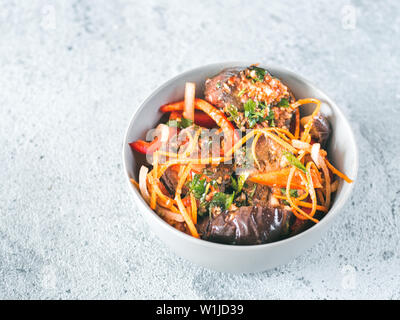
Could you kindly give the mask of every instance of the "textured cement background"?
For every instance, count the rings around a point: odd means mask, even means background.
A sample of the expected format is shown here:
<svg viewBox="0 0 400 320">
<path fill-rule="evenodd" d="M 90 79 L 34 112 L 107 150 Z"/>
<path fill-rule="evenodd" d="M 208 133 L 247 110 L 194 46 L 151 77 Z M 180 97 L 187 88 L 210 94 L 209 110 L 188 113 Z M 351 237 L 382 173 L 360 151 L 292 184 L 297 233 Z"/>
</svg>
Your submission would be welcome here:
<svg viewBox="0 0 400 320">
<path fill-rule="evenodd" d="M 23 1 L 1 0 L 0 8 L 0 298 L 35 299 L 126 299 L 173 298 L 305 299 L 400 298 L 400 183 L 400 141 L 398 131 L 400 116 L 400 5 L 398 1 L 250 1 L 200 1 L 78 1 Z M 336 223 L 318 244 L 287 265 L 263 273 L 247 275 L 231 275 L 206 270 L 181 259 L 169 250 L 143 222 L 127 187 L 121 164 L 121 150 L 124 131 L 135 108 L 160 84 L 181 72 L 204 64 L 232 60 L 247 60 L 277 64 L 303 75 L 328 93 L 339 105 L 353 124 L 360 150 L 360 165 L 358 181 L 354 193 Z"/>
</svg>

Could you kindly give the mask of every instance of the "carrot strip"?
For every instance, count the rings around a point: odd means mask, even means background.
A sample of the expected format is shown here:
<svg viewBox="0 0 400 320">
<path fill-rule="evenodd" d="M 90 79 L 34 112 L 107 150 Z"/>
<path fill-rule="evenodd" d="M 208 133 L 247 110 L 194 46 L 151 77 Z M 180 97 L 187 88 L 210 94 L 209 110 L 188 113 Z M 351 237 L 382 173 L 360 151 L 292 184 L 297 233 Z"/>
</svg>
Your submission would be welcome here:
<svg viewBox="0 0 400 320">
<path fill-rule="evenodd" d="M 330 175 L 327 167 L 325 162 L 322 159 L 320 162 L 321 168 L 324 174 L 325 184 L 325 206 L 328 207 L 330 206 L 331 196 L 331 188 Z"/>
<path fill-rule="evenodd" d="M 254 160 L 257 165 L 257 166 L 260 170 L 261 167 L 258 161 L 256 154 L 256 150 L 255 148 L 258 140 L 261 135 L 261 133 L 258 133 L 253 140 L 251 148 L 252 151 L 252 155 Z"/>
<path fill-rule="evenodd" d="M 282 188 L 286 187 L 286 186 L 290 172 L 290 168 L 286 168 L 279 170 L 253 174 L 249 177 L 249 181 L 256 183 L 265 185 L 273 187 L 278 187 Z M 296 171 L 293 177 L 292 182 L 293 189 L 299 189 L 306 190 L 307 188 L 301 177 L 301 173 L 298 171 Z M 319 181 L 315 174 L 312 173 L 313 182 L 316 188 L 323 188 Z"/>
<path fill-rule="evenodd" d="M 296 170 L 296 167 L 292 167 L 290 170 L 289 176 L 287 181 L 286 190 L 286 194 L 287 200 L 290 204 L 293 210 L 293 212 L 298 218 L 303 220 L 306 218 L 313 221 L 313 222 L 318 223 L 319 221 L 311 216 L 309 215 L 297 206 L 294 203 L 291 198 L 290 194 L 291 184 L 292 178 Z"/>
<path fill-rule="evenodd" d="M 312 210 L 309 215 L 312 217 L 313 217 L 316 211 L 317 201 L 317 199 L 311 175 L 311 166 L 314 165 L 315 167 L 315 164 L 311 161 L 307 163 L 306 168 L 306 172 L 308 187 L 309 192 L 312 202 Z"/>
<path fill-rule="evenodd" d="M 193 237 L 200 238 L 196 228 L 191 218 L 188 214 L 185 207 L 182 202 L 180 195 L 181 194 L 177 194 L 175 198 L 176 201 L 179 209 L 188 227 L 190 232 Z"/>
<path fill-rule="evenodd" d="M 338 176 L 344 180 L 348 183 L 352 183 L 354 181 L 347 176 L 338 170 L 325 158 L 325 161 L 328 167 L 332 172 L 333 173 Z"/>
<path fill-rule="evenodd" d="M 139 189 L 139 185 L 138 182 L 137 182 L 132 178 L 130 178 L 131 183 L 138 189 Z"/>
<path fill-rule="evenodd" d="M 197 222 L 197 205 L 196 200 L 193 193 L 190 193 L 191 207 L 191 211 L 193 223 L 196 224 Z"/>
<path fill-rule="evenodd" d="M 292 198 L 292 201 L 297 205 L 301 207 L 312 208 L 312 203 L 306 202 L 307 201 L 302 201 L 296 200 L 299 198 Z M 328 210 L 329 209 L 324 206 L 318 205 L 316 207 L 318 211 L 320 211 L 327 212 Z M 277 199 L 287 200 L 286 196 L 274 195 L 274 197 L 279 198 Z"/>
<path fill-rule="evenodd" d="M 296 121 L 295 132 L 294 136 L 296 140 L 297 139 L 299 138 L 300 128 L 300 112 L 298 108 L 296 108 L 295 113 Z"/>
</svg>

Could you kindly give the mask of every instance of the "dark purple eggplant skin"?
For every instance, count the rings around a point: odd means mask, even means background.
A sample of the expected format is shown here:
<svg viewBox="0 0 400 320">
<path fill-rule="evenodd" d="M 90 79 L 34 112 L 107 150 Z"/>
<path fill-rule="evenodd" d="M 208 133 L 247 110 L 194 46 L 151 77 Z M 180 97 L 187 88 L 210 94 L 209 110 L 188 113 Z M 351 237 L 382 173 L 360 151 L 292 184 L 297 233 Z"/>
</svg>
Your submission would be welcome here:
<svg viewBox="0 0 400 320">
<path fill-rule="evenodd" d="M 236 245 L 255 245 L 273 242 L 289 236 L 290 221 L 293 215 L 291 211 L 283 209 L 277 208 L 257 206 L 244 206 L 235 211 L 225 211 L 213 218 L 206 217 L 198 226 L 202 239 L 213 242 Z"/>
<path fill-rule="evenodd" d="M 326 145 L 328 141 L 331 134 L 331 128 L 330 124 L 328 120 L 324 115 L 318 114 L 314 119 L 312 128 L 310 131 L 311 136 L 316 142 L 320 143 L 320 144 L 323 149 Z"/>
</svg>

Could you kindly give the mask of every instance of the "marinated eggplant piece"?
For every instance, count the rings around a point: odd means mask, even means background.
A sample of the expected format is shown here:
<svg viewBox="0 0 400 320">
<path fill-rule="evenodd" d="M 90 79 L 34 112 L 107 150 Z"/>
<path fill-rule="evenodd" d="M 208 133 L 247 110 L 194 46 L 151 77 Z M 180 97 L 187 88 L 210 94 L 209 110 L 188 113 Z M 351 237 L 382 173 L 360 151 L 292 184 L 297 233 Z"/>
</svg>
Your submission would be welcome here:
<svg viewBox="0 0 400 320">
<path fill-rule="evenodd" d="M 323 149 L 326 145 L 326 144 L 329 139 L 331 132 L 331 127 L 329 122 L 327 118 L 321 114 L 319 113 L 318 115 L 314 117 L 313 123 L 312 127 L 310 131 L 311 136 L 317 143 L 321 143 L 320 144 Z M 309 120 L 311 116 L 307 116 L 303 118 L 302 117 L 301 124 L 304 126 Z"/>
<path fill-rule="evenodd" d="M 234 68 L 226 69 L 214 77 L 206 81 L 205 86 L 205 99 L 225 112 L 236 125 L 239 129 L 252 128 L 258 123 L 267 123 L 268 126 L 286 127 L 290 124 L 293 110 L 289 107 L 289 103 L 295 98 L 288 89 L 279 79 L 275 78 L 265 69 L 255 66 L 251 66 L 243 69 L 239 68 Z"/>
<path fill-rule="evenodd" d="M 313 139 L 315 140 L 324 148 L 329 138 L 331 133 L 331 129 L 330 124 L 326 117 L 320 114 L 318 114 L 314 119 L 312 129 L 311 127 L 310 133 Z"/>
<path fill-rule="evenodd" d="M 243 206 L 234 211 L 225 211 L 212 218 L 206 217 L 198 227 L 202 238 L 209 241 L 228 244 L 247 245 L 262 244 L 276 241 L 288 235 L 292 213 L 290 210 L 269 207 L 255 206 Z"/>
</svg>

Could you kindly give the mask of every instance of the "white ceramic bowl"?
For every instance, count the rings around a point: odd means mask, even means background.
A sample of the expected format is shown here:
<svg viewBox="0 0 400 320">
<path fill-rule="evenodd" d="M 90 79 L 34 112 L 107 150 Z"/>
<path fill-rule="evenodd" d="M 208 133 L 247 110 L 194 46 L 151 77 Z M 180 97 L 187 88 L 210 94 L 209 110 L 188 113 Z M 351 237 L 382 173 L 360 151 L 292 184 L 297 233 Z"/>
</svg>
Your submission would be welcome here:
<svg viewBox="0 0 400 320">
<path fill-rule="evenodd" d="M 190 81 L 196 83 L 196 97 L 203 97 L 205 79 L 213 76 L 225 68 L 236 66 L 248 66 L 253 63 L 237 62 L 228 63 L 219 63 L 203 66 L 183 73 L 166 82 L 151 94 L 136 111 L 132 117 L 126 132 L 123 144 L 123 159 L 125 175 L 137 206 L 150 227 L 160 238 L 164 243 L 181 256 L 199 265 L 219 271 L 240 273 L 245 272 L 256 272 L 266 270 L 285 263 L 294 258 L 320 240 L 324 232 L 329 228 L 350 195 L 354 184 L 348 184 L 341 181 L 329 213 L 317 224 L 297 235 L 277 242 L 259 245 L 245 246 L 220 244 L 194 238 L 177 230 L 165 222 L 154 212 L 150 208 L 128 179 L 132 177 L 138 181 L 139 163 L 143 163 L 143 158 L 139 158 L 132 152 L 128 143 L 138 139 L 144 139 L 147 130 L 154 128 L 158 123 L 162 115 L 158 108 L 163 104 L 183 99 L 185 82 Z M 303 78 L 291 72 L 281 68 L 268 65 L 259 65 L 265 68 L 273 75 L 277 77 L 291 89 L 297 99 L 310 97 L 320 99 L 322 103 L 321 113 L 328 117 L 333 130 L 328 150 L 330 158 L 335 166 L 355 180 L 358 168 L 358 154 L 355 139 L 349 123 L 339 108 L 326 94 Z M 314 106 L 301 106 L 302 115 L 310 114 Z"/>
</svg>

